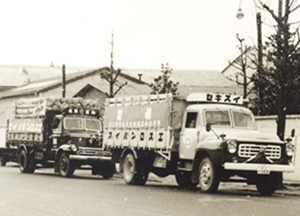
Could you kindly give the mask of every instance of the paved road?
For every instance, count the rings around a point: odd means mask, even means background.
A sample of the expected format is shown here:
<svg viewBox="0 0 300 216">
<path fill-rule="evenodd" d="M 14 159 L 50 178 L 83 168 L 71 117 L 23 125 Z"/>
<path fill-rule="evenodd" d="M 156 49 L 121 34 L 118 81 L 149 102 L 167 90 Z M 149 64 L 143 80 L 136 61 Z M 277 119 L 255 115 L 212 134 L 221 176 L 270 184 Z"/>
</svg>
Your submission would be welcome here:
<svg viewBox="0 0 300 216">
<path fill-rule="evenodd" d="M 39 169 L 33 174 L 21 174 L 17 168 L 12 163 L 5 167 L 0 167 L 0 216 L 21 215 L 21 216 L 32 215 L 44 216 L 53 215 L 80 215 L 84 216 L 97 215 L 128 215 L 132 216 L 139 215 L 159 216 L 200 215 L 265 215 L 270 215 L 274 216 L 279 215 L 300 215 L 300 196 L 288 195 L 277 193 L 270 197 L 262 197 L 256 192 L 246 187 L 236 187 L 235 184 L 222 184 L 217 194 L 207 194 L 203 193 L 199 190 L 184 190 L 177 187 L 172 178 L 162 179 L 152 177 L 146 186 L 132 186 L 126 185 L 118 175 L 110 180 L 105 180 L 97 176 L 92 176 L 88 170 L 84 170 L 76 171 L 74 178 L 63 178 L 54 174 L 52 169 Z"/>
</svg>

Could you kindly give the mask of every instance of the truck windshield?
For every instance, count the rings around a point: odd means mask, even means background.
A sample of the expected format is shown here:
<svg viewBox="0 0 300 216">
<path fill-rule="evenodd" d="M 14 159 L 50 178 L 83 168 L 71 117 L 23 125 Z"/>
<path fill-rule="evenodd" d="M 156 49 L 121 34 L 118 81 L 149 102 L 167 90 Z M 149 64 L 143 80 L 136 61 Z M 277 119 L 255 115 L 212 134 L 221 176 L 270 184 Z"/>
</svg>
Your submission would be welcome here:
<svg viewBox="0 0 300 216">
<path fill-rule="evenodd" d="M 253 116 L 251 113 L 248 113 L 242 110 L 240 111 L 232 111 L 234 123 L 235 128 L 236 127 L 253 128 L 255 127 Z"/>
<path fill-rule="evenodd" d="M 74 118 L 68 117 L 64 119 L 64 127 L 65 129 L 69 129 L 82 130 L 83 128 L 83 119 L 81 118 Z"/>
<path fill-rule="evenodd" d="M 205 113 L 205 117 L 206 123 L 210 123 L 212 125 L 228 126 L 232 125 L 230 123 L 229 113 L 228 111 L 218 110 L 207 110 Z"/>
<path fill-rule="evenodd" d="M 99 120 L 98 119 L 80 118 L 70 117 L 66 117 L 64 120 L 64 127 L 65 129 L 74 130 L 89 130 L 98 131 L 101 129 L 101 125 Z"/>
<path fill-rule="evenodd" d="M 85 119 L 85 123 L 87 131 L 88 130 L 92 130 L 99 131 L 101 129 L 100 122 L 99 120 L 95 119 Z"/>
</svg>

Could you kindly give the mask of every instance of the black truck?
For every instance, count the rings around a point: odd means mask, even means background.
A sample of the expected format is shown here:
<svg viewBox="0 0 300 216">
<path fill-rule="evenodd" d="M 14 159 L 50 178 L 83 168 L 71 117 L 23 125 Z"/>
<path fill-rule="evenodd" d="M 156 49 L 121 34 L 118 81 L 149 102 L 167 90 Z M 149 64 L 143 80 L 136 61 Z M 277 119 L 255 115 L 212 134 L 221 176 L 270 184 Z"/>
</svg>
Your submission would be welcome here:
<svg viewBox="0 0 300 216">
<path fill-rule="evenodd" d="M 16 102 L 15 113 L 15 119 L 8 120 L 7 130 L 6 147 L 1 149 L 1 162 L 3 166 L 8 161 L 18 161 L 21 173 L 33 173 L 39 164 L 45 167 L 54 165 L 55 172 L 65 177 L 69 177 L 73 175 L 74 171 L 84 165 L 89 165 L 94 175 L 101 175 L 107 179 L 112 177 L 115 171 L 115 164 L 111 162 L 111 157 L 110 153 L 104 150 L 102 143 L 102 124 L 100 120 L 100 107 L 92 100 L 84 100 L 80 98 L 73 98 L 69 99 L 63 98 L 36 98 L 32 99 L 21 99 Z"/>
</svg>

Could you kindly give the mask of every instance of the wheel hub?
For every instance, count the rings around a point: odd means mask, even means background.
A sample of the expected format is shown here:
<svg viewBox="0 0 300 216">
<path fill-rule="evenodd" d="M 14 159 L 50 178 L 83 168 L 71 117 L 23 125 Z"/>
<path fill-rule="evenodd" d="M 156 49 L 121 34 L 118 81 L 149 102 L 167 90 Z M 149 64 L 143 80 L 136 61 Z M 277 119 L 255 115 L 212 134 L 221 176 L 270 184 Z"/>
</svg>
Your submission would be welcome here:
<svg viewBox="0 0 300 216">
<path fill-rule="evenodd" d="M 206 186 L 210 183 L 211 177 L 211 171 L 210 167 L 206 162 L 202 167 L 200 173 L 200 180 L 202 184 Z"/>
<path fill-rule="evenodd" d="M 64 157 L 63 156 L 61 163 L 61 170 L 66 171 L 68 162 L 66 158 Z"/>
<path fill-rule="evenodd" d="M 130 162 L 132 161 L 127 161 L 126 166 L 126 168 L 125 173 L 127 177 L 128 177 L 132 176 L 134 172 L 134 168 L 132 163 Z"/>
</svg>

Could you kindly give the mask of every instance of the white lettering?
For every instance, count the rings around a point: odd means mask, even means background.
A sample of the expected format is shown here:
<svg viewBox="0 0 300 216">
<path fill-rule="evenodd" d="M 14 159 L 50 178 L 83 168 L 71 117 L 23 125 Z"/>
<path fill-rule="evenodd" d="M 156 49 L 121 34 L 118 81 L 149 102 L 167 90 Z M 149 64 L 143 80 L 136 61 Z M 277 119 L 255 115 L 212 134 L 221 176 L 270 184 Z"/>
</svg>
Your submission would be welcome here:
<svg viewBox="0 0 300 216">
<path fill-rule="evenodd" d="M 152 108 L 146 108 L 145 117 L 146 120 L 151 120 L 152 114 Z"/>
</svg>

